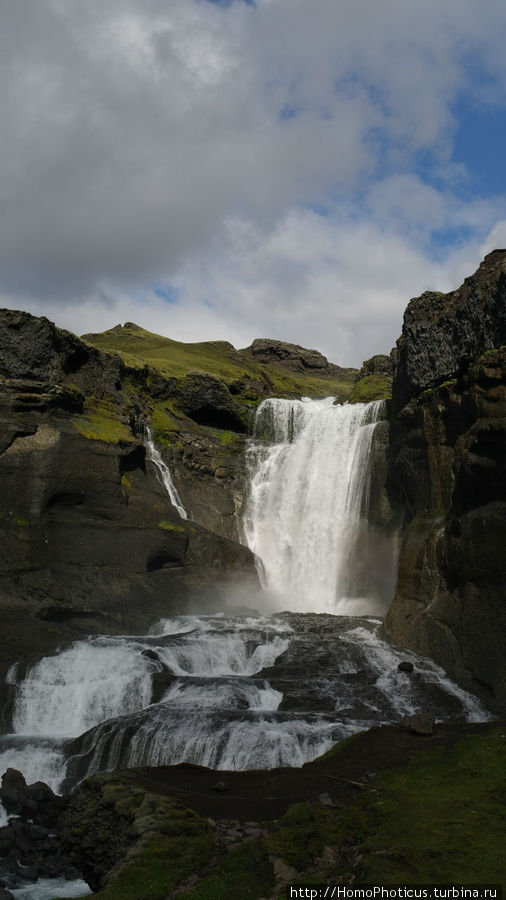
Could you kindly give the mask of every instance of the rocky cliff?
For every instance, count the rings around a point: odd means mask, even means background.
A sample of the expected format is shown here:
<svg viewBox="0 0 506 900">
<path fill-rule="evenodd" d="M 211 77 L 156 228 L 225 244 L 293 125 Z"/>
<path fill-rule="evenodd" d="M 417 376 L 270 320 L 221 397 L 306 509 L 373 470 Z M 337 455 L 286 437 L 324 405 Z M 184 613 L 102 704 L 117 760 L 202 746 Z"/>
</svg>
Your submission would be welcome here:
<svg viewBox="0 0 506 900">
<path fill-rule="evenodd" d="M 224 342 L 188 346 L 149 334 L 131 323 L 85 341 L 25 312 L 0 311 L 0 610 L 3 620 L 1 655 L 5 666 L 19 657 L 38 657 L 62 642 L 87 632 L 143 631 L 158 617 L 201 606 L 236 580 L 256 582 L 252 554 L 237 541 L 236 511 L 240 507 L 243 482 L 243 449 L 250 413 L 265 395 L 329 394 L 350 389 L 357 373 L 332 367 L 318 353 L 289 346 L 279 360 L 280 343 L 276 341 L 276 361 L 255 361 L 253 349 L 240 352 Z M 181 519 L 146 456 L 143 426 L 148 425 L 172 470 L 190 521 Z M 269 342 L 262 341 L 264 355 L 269 354 Z"/>
<path fill-rule="evenodd" d="M 479 693 L 496 709 L 506 710 L 506 590 L 502 558 L 506 544 L 506 313 L 506 250 L 497 250 L 487 256 L 476 273 L 451 294 L 426 293 L 410 302 L 405 313 L 402 335 L 394 352 L 393 417 L 391 430 L 390 493 L 404 513 L 405 522 L 396 593 L 385 622 L 385 630 L 390 639 L 436 659 L 463 685 Z"/>
</svg>

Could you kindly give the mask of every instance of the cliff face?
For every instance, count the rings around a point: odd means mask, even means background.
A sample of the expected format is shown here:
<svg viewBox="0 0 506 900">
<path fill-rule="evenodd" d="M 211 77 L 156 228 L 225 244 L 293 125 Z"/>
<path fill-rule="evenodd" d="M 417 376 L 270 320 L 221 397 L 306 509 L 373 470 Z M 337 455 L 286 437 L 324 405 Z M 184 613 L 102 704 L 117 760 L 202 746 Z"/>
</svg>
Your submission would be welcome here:
<svg viewBox="0 0 506 900">
<path fill-rule="evenodd" d="M 38 656 L 59 642 L 89 631 L 143 631 L 157 617 L 187 609 L 190 602 L 237 576 L 254 578 L 253 558 L 247 549 L 197 524 L 180 519 L 152 467 L 146 464 L 146 451 L 138 429 L 141 418 L 147 419 L 151 372 L 130 372 L 118 356 L 103 353 L 46 321 L 19 312 L 2 311 L 0 320 L 0 601 L 2 620 L 2 660 L 6 665 L 24 655 Z"/>
<path fill-rule="evenodd" d="M 425 294 L 411 301 L 406 311 L 402 336 L 398 342 L 393 387 L 394 420 L 391 431 L 390 492 L 406 515 L 396 594 L 385 622 L 386 634 L 393 640 L 434 658 L 464 685 L 481 694 L 492 706 L 503 711 L 506 707 L 506 592 L 503 557 L 506 544 L 506 346 L 506 258 L 506 250 L 489 253 L 476 273 L 456 291 L 447 295 Z"/>
</svg>

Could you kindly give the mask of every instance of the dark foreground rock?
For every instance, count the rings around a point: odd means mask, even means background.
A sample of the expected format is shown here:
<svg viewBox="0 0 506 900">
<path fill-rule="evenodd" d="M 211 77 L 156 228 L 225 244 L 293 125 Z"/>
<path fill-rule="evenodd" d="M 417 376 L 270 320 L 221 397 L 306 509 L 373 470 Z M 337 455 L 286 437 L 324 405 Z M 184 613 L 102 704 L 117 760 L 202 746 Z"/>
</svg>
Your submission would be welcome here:
<svg viewBox="0 0 506 900">
<path fill-rule="evenodd" d="M 425 294 L 409 303 L 398 348 L 393 394 L 396 415 L 391 428 L 390 491 L 405 515 L 404 535 L 400 556 L 397 589 L 384 625 L 389 639 L 436 659 L 454 678 L 499 711 L 506 709 L 506 585 L 503 560 L 506 543 L 506 346 L 506 250 L 498 250 L 488 255 L 475 275 L 467 279 L 462 287 L 448 295 Z"/>
<path fill-rule="evenodd" d="M 0 828 L 0 870 L 9 883 L 16 884 L 16 879 L 20 879 L 19 883 L 34 882 L 39 878 L 57 878 L 74 879 L 82 877 L 79 868 L 80 852 L 77 848 L 63 845 L 58 833 L 59 823 L 68 803 L 67 799 L 55 795 L 47 785 L 41 782 L 27 785 L 23 776 L 19 771 L 9 768 L 3 776 L 0 791 L 0 799 L 11 818 L 7 826 Z"/>
</svg>

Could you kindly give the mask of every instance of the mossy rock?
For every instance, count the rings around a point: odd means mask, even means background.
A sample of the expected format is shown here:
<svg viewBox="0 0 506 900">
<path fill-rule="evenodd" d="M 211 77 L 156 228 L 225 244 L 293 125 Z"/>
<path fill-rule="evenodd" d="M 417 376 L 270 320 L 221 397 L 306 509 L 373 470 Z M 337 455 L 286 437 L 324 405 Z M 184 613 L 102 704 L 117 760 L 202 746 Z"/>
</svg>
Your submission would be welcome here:
<svg viewBox="0 0 506 900">
<path fill-rule="evenodd" d="M 387 400 L 391 398 L 392 390 L 392 377 L 384 375 L 368 375 L 358 380 L 354 385 L 347 400 L 351 403 L 367 403 L 379 400 Z"/>
<path fill-rule="evenodd" d="M 184 526 L 177 523 L 163 520 L 158 523 L 158 526 L 161 530 L 181 534 L 186 534 L 187 529 Z"/>
<path fill-rule="evenodd" d="M 129 428 L 122 419 L 121 410 L 110 401 L 98 400 L 90 396 L 87 400 L 84 414 L 73 419 L 74 428 L 84 437 L 90 440 L 95 440 L 107 443 L 133 442 L 134 438 Z"/>
</svg>

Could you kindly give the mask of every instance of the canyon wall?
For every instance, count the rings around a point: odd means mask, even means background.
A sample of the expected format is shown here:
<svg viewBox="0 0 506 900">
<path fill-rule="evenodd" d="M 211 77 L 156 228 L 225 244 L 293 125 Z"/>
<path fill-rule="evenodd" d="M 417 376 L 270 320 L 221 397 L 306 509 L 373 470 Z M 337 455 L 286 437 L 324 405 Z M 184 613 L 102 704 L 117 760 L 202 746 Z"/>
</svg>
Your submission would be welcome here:
<svg viewBox="0 0 506 900">
<path fill-rule="evenodd" d="M 436 659 L 457 681 L 478 693 L 496 710 L 506 710 L 506 585 L 503 568 L 506 537 L 506 250 L 497 250 L 486 257 L 475 274 L 457 290 L 446 295 L 428 292 L 408 303 L 402 335 L 394 352 L 393 413 L 391 424 L 389 480 L 390 496 L 405 516 L 396 593 L 385 622 L 385 633 L 390 639 Z"/>
</svg>

